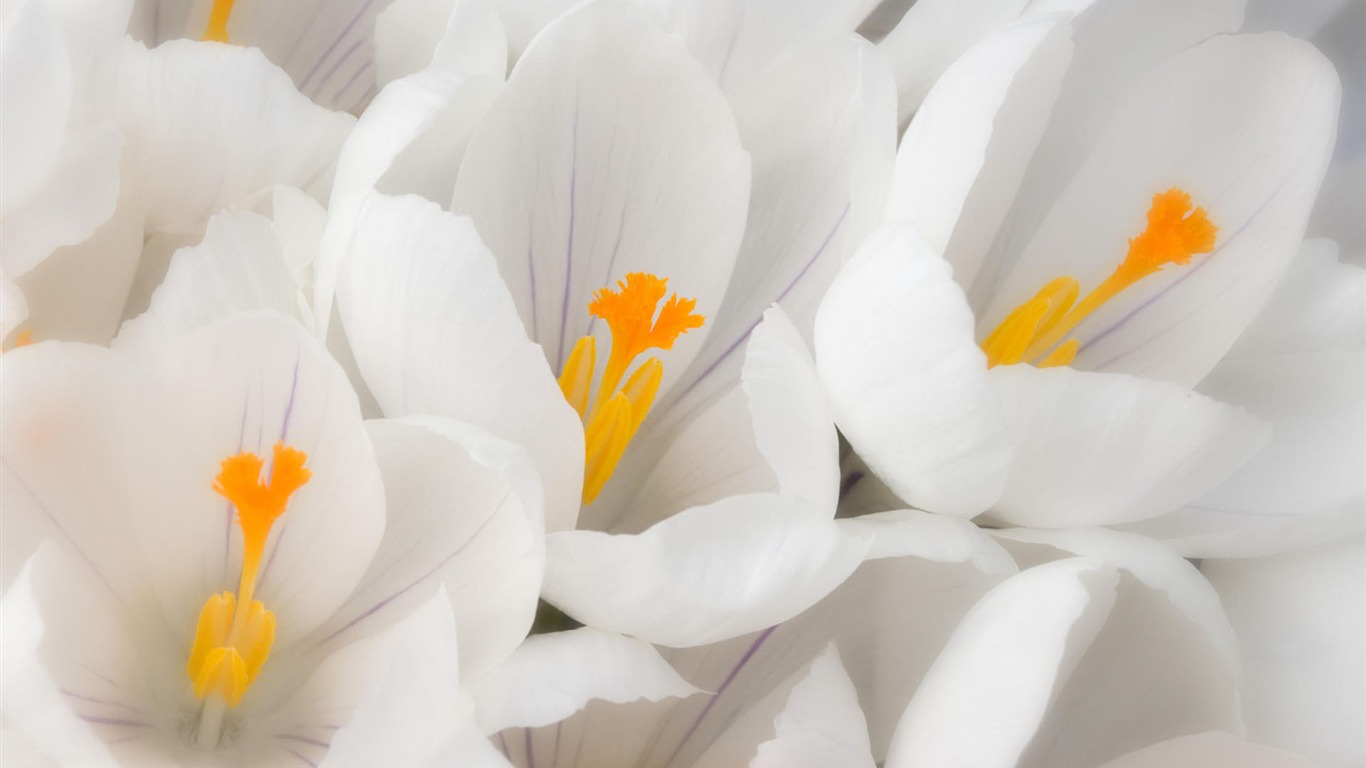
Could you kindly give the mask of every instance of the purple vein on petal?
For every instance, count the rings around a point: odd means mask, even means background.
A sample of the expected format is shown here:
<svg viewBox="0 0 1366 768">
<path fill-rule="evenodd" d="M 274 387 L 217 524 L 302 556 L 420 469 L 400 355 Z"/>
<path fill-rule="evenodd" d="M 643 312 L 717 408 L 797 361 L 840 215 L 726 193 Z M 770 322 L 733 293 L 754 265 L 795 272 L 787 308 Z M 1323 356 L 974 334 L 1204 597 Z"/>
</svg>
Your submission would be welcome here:
<svg viewBox="0 0 1366 768">
<path fill-rule="evenodd" d="M 712 697 L 697 716 L 679 743 L 664 764 L 664 768 L 668 768 L 678 756 L 681 751 L 698 729 L 703 721 L 714 707 L 716 703 L 746 665 L 777 628 L 777 624 L 761 632 L 727 675 Z"/>
<path fill-rule="evenodd" d="M 576 205 L 579 116 L 579 103 L 576 96 L 574 115 L 574 120 L 571 137 L 571 170 L 568 209 L 569 220 L 567 229 L 564 286 L 563 292 L 556 365 L 555 370 L 563 369 L 564 362 L 564 352 L 573 268 Z"/>
<path fill-rule="evenodd" d="M 842 226 L 850 209 L 848 201 L 844 208 L 821 244 L 799 272 L 771 303 L 779 303 L 788 296 L 825 252 Z M 677 395 L 671 399 L 676 402 L 689 394 L 698 384 L 712 373 L 727 359 L 739 349 L 762 320 L 762 312 L 751 323 L 747 329 L 741 334 L 714 360 Z"/>
<path fill-rule="evenodd" d="M 386 606 L 428 579 L 465 550 L 478 537 L 497 515 L 507 495 L 495 505 L 494 510 L 458 548 L 444 557 L 427 571 L 404 587 L 381 600 L 352 619 L 343 626 L 319 641 L 318 645 L 324 644 L 380 611 Z"/>
<path fill-rule="evenodd" d="M 372 4 L 374 0 L 366 0 L 360 7 L 357 12 L 346 26 L 317 60 L 306 76 L 300 82 L 298 87 L 301 92 L 311 81 L 322 65 L 330 56 L 336 48 L 350 33 L 356 24 Z"/>
</svg>

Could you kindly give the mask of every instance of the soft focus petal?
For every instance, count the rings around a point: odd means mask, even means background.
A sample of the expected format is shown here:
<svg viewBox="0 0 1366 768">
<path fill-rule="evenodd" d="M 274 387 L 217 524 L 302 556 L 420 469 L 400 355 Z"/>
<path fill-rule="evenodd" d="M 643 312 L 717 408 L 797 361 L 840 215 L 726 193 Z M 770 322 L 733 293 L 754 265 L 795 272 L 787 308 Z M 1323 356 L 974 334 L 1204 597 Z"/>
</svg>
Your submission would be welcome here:
<svg viewBox="0 0 1366 768">
<path fill-rule="evenodd" d="M 1366 431 L 1361 428 L 1366 422 L 1366 269 L 1338 263 L 1331 242 L 1308 242 L 1272 301 L 1215 370 L 1199 385 L 1200 392 L 1246 408 L 1273 424 L 1270 444 L 1227 481 L 1174 514 L 1134 526 L 1138 532 L 1162 538 L 1188 557 L 1218 557 L 1267 555 L 1326 540 L 1366 525 L 1361 509 L 1366 492 Z"/>
<path fill-rule="evenodd" d="M 971 285 L 995 233 L 1003 222 L 1034 149 L 1045 127 L 1071 52 L 1067 23 L 1055 17 L 1016 23 L 971 48 L 945 72 L 916 113 L 899 146 L 887 214 L 890 219 L 912 223 L 934 251 L 942 254 L 953 265 L 955 278 L 965 289 Z"/>
<path fill-rule="evenodd" d="M 460 667 L 465 678 L 476 676 L 509 655 L 531 628 L 541 582 L 544 559 L 538 487 L 523 489 L 502 468 L 490 465 L 486 454 L 500 450 L 521 451 L 464 425 L 435 419 L 372 420 L 367 426 L 385 482 L 387 515 L 384 536 L 366 574 L 348 600 L 318 633 L 319 644 L 331 644 L 375 632 L 399 619 L 440 589 L 444 592 L 461 627 Z M 519 455 L 524 473 L 535 475 L 528 459 Z"/>
<path fill-rule="evenodd" d="M 993 508 L 993 516 L 1013 524 L 1049 528 L 1123 523 L 1172 512 L 1224 480 L 1267 443 L 1269 427 L 1249 414 L 1168 383 L 1115 374 L 1100 374 L 1059 367 L 1043 369 L 1017 365 L 994 368 L 989 376 L 1000 399 L 1015 452 L 1005 493 Z"/>
<path fill-rule="evenodd" d="M 1366 740 L 1359 724 L 1366 718 L 1366 692 L 1361 683 L 1366 676 L 1366 539 L 1359 535 L 1340 541 L 1274 557 L 1231 561 L 1206 561 L 1201 568 L 1217 590 L 1240 641 L 1243 669 L 1242 695 L 1250 740 L 1305 754 L 1326 768 L 1346 768 L 1366 761 Z"/>
<path fill-rule="evenodd" d="M 823 301 L 816 318 L 814 341 L 818 370 L 827 389 L 839 429 L 878 476 L 907 502 L 931 511 L 969 517 L 986 509 L 1000 495 L 1009 456 L 998 406 L 988 385 L 984 355 L 972 340 L 972 315 L 946 264 L 909 227 L 891 226 L 874 235 L 842 270 Z"/>
<path fill-rule="evenodd" d="M 45 620 L 38 599 L 34 570 L 42 565 L 40 555 L 27 563 L 0 603 L 0 625 L 3 629 L 4 654 L 0 658 L 3 680 L 6 762 L 13 756 L 10 751 L 15 741 L 25 743 L 36 765 L 80 765 L 95 768 L 118 766 L 90 726 L 73 711 L 69 700 L 61 695 L 60 684 L 46 668 L 39 653 L 45 637 L 53 628 Z M 49 561 L 54 552 L 44 551 Z"/>
<path fill-rule="evenodd" d="M 117 330 L 137 272 L 143 244 L 142 214 L 135 206 L 124 200 L 109 219 L 87 239 L 76 245 L 59 248 L 17 281 L 29 302 L 29 317 L 25 327 L 37 340 L 58 339 L 107 344 Z"/>
<path fill-rule="evenodd" d="M 839 522 L 842 527 L 873 541 L 867 560 L 844 583 L 811 608 L 773 628 L 712 646 L 670 651 L 668 660 L 691 681 L 715 693 L 715 697 L 684 700 L 658 737 L 656 749 L 675 754 L 679 763 L 687 765 L 757 701 L 771 697 L 831 641 L 836 642 L 867 719 L 874 758 L 884 760 L 891 734 L 914 690 L 962 616 L 982 595 L 1016 569 L 997 542 L 966 520 L 904 510 Z M 781 709 L 782 699 L 774 703 L 770 717 Z"/>
<path fill-rule="evenodd" d="M 349 116 L 323 110 L 298 93 L 288 78 L 256 49 L 173 41 L 150 50 L 130 41 L 125 47 L 121 72 L 119 120 L 125 136 L 126 169 L 139 184 L 135 192 L 147 212 L 150 227 L 195 232 L 212 213 L 281 184 L 306 188 L 324 179 L 353 120 Z"/>
<path fill-rule="evenodd" d="M 114 344 L 115 348 L 155 355 L 164 350 L 181 334 L 208 323 L 253 310 L 272 310 L 285 314 L 296 314 L 298 289 L 284 260 L 280 243 L 268 218 L 246 211 L 217 213 L 209 222 L 204 238 L 199 245 L 178 250 L 173 257 L 165 279 L 155 292 L 147 312 L 123 325 Z"/>
<path fill-rule="evenodd" d="M 1061 561 L 1025 571 L 992 590 L 966 616 L 922 682 L 898 726 L 886 764 L 891 768 L 938 765 L 967 765 L 1006 768 L 1017 765 L 1044 718 L 1056 687 L 1066 680 L 1106 620 L 1115 599 L 1116 572 L 1096 562 L 1078 559 Z"/>
<path fill-rule="evenodd" d="M 375 94 L 374 33 L 376 16 L 388 3 L 384 0 L 292 0 L 286 4 L 270 0 L 236 0 L 227 28 L 230 43 L 262 49 L 268 59 L 287 73 L 303 94 L 324 107 L 355 112 Z M 178 38 L 201 39 L 206 29 L 212 0 L 140 0 L 129 29 L 135 38 L 151 46 Z"/>
<path fill-rule="evenodd" d="M 840 37 L 790 54 L 776 63 L 731 99 L 742 141 L 753 158 L 753 179 L 746 230 L 724 303 L 712 321 L 707 343 L 682 379 L 671 400 L 661 404 L 659 412 L 676 405 L 658 427 L 667 430 L 674 421 L 686 420 L 695 408 L 729 386 L 739 374 L 744 342 L 770 305 L 779 304 L 807 340 L 818 303 L 843 261 L 881 219 L 886 187 L 889 182 L 895 142 L 891 84 L 883 62 L 865 41 Z M 799 12 L 812 12 L 804 1 Z"/>
<path fill-rule="evenodd" d="M 1075 555 L 1121 568 L 1114 606 L 1107 621 L 1063 685 L 1056 690 L 1050 709 L 1020 766 L 1025 767 L 1099 763 L 1153 743 L 1181 735 L 1216 730 L 1243 732 L 1238 686 L 1238 653 L 1232 630 L 1209 583 L 1191 565 L 1161 545 L 1142 538 L 1099 529 L 1050 532 L 1019 530 L 1002 533 L 1003 542 L 1022 567 Z"/>
<path fill-rule="evenodd" d="M 545 598 L 584 624 L 676 647 L 707 644 L 765 628 L 795 615 L 826 595 L 854 570 L 869 545 L 865 538 L 845 533 L 819 509 L 797 500 L 774 495 L 737 496 L 703 507 L 688 509 L 638 535 L 612 535 L 587 531 L 562 532 L 548 536 Z"/>
<path fill-rule="evenodd" d="M 757 443 L 777 477 L 779 493 L 803 499 L 834 514 L 839 488 L 838 442 L 828 401 L 816 375 L 815 364 L 801 336 L 780 308 L 774 307 L 764 314 L 764 319 L 751 336 L 746 351 L 743 385 L 749 400 Z"/>
<path fill-rule="evenodd" d="M 453 216 L 416 197 L 392 198 L 375 196 L 358 220 L 338 305 L 360 370 L 386 416 L 429 414 L 466 421 L 528 449 L 544 482 L 547 529 L 572 529 L 580 503 L 584 454 L 581 423 L 565 400 L 539 348 L 528 341 L 494 262 L 467 219 Z"/>
<path fill-rule="evenodd" d="M 1228 733 L 1210 732 L 1196 735 L 1179 737 L 1155 744 L 1105 764 L 1102 768 L 1204 768 L 1217 765 L 1236 766 L 1243 768 L 1315 768 L 1314 764 L 1305 758 L 1275 749 L 1250 743 Z"/>
<path fill-rule="evenodd" d="M 1026 0 L 990 0 L 967 5 L 953 0 L 919 0 L 912 4 L 895 28 L 881 41 L 880 47 L 890 64 L 897 81 L 900 119 L 903 123 L 916 111 L 932 86 L 943 72 L 979 38 L 1019 17 L 1026 5 Z"/>
<path fill-rule="evenodd" d="M 549 26 L 524 55 L 469 144 L 456 186 L 452 211 L 469 215 L 494 256 L 531 338 L 542 345 L 553 369 L 558 372 L 578 338 L 596 331 L 599 350 L 608 348 L 607 324 L 593 322 L 587 309 L 593 293 L 638 270 L 669 279 L 669 289 L 697 300 L 697 313 L 712 318 L 725 292 L 743 229 L 749 189 L 749 166 L 725 100 L 681 44 L 656 27 L 644 13 L 622 0 L 593 0 Z M 705 326 L 680 338 L 668 354 L 660 399 L 696 353 L 709 329 Z"/>
<path fill-rule="evenodd" d="M 751 768 L 872 768 L 875 764 L 871 755 L 866 725 L 854 687 L 842 665 L 833 643 L 825 653 L 814 662 L 808 674 L 791 693 L 785 709 L 774 722 L 776 734 L 773 739 L 762 744 L 749 764 Z"/>
<path fill-rule="evenodd" d="M 504 664 L 474 681 L 472 689 L 477 702 L 480 727 L 488 734 L 512 727 L 539 727 L 565 719 L 594 699 L 620 703 L 642 700 L 654 701 L 691 695 L 699 691 L 678 676 L 648 643 L 584 627 L 576 630 L 538 635 L 528 638 Z"/>
</svg>

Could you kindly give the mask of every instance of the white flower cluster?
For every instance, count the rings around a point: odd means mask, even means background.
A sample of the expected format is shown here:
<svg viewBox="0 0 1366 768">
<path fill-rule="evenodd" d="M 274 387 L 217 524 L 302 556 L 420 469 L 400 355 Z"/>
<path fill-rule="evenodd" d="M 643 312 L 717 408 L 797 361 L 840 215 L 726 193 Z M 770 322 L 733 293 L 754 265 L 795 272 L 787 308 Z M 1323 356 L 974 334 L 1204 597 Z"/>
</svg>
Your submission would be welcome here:
<svg viewBox="0 0 1366 768">
<path fill-rule="evenodd" d="M 1044 768 L 1346 767 L 1366 759 L 1366 0 L 5 0 L 0 3 L 0 544 L 0 765 L 9 766 Z"/>
</svg>

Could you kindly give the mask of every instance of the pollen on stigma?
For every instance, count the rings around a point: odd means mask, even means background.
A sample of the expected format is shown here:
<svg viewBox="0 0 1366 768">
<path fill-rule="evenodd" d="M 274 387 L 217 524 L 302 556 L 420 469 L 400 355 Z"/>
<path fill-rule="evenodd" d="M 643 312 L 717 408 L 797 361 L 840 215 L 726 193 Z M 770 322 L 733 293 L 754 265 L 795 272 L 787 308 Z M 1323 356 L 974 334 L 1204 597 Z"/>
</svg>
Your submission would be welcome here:
<svg viewBox="0 0 1366 768">
<path fill-rule="evenodd" d="M 194 642 L 186 667 L 195 695 L 205 702 L 198 735 L 200 744 L 216 745 L 224 709 L 237 707 L 269 656 L 275 633 L 275 615 L 253 596 L 267 539 L 275 521 L 284 514 L 292 494 L 310 480 L 311 472 L 305 466 L 307 454 L 278 442 L 274 447 L 268 480 L 260 478 L 265 460 L 247 451 L 223 459 L 212 488 L 231 502 L 236 510 L 236 520 L 243 536 L 243 561 L 237 594 L 227 591 L 210 596 L 201 609 Z"/>
<path fill-rule="evenodd" d="M 663 365 L 657 357 L 649 357 L 627 377 L 626 373 L 634 360 L 649 349 L 669 350 L 679 336 L 703 325 L 706 318 L 693 312 L 696 299 L 680 299 L 675 292 L 660 308 L 667 291 L 667 279 L 643 272 L 628 273 L 615 290 L 609 287 L 598 290 L 588 308 L 592 315 L 605 320 L 611 333 L 611 349 L 594 398 L 593 378 L 596 366 L 596 344 L 593 336 L 584 336 L 576 343 L 558 379 L 562 391 L 585 424 L 585 468 L 582 503 L 591 503 L 612 475 L 625 450 L 648 413 L 663 376 Z"/>
<path fill-rule="evenodd" d="M 1063 340 L 1084 319 L 1124 290 L 1169 264 L 1186 265 L 1194 255 L 1208 253 L 1214 249 L 1217 230 L 1202 207 L 1192 207 L 1190 195 L 1183 190 L 1172 188 L 1153 196 L 1144 231 L 1130 240 L 1127 255 L 1111 275 L 1078 302 L 1080 287 L 1075 277 L 1063 276 L 1051 281 L 1030 299 L 1014 309 L 981 344 L 990 366 L 1027 363 L 1042 367 L 1070 365 L 1080 347 L 1077 338 Z"/>
</svg>

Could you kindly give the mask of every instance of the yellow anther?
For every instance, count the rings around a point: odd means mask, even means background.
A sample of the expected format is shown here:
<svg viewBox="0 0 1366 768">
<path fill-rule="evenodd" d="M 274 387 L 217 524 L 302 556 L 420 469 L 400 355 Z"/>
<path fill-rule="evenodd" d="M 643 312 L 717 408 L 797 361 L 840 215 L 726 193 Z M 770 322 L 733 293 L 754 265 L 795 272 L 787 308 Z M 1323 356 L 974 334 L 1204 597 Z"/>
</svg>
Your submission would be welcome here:
<svg viewBox="0 0 1366 768">
<path fill-rule="evenodd" d="M 1192 208 L 1190 195 L 1179 189 L 1173 188 L 1153 196 L 1144 231 L 1130 240 L 1127 256 L 1110 276 L 1078 302 L 1077 280 L 1064 276 L 1051 282 L 1030 300 L 1014 310 L 983 342 L 989 366 L 1034 361 L 1041 367 L 1071 364 L 1080 346 L 1075 339 L 1057 346 L 1086 318 L 1125 289 L 1169 264 L 1187 265 L 1193 256 L 1213 251 L 1217 230 L 1202 207 Z M 1020 337 L 1028 337 L 1023 350 L 1018 349 Z M 1041 301 L 1048 305 L 1040 310 Z"/>
<path fill-rule="evenodd" d="M 228 42 L 227 26 L 234 4 L 235 0 L 215 0 L 211 10 L 207 27 L 202 38 L 203 41 Z"/>
<path fill-rule="evenodd" d="M 592 387 L 592 379 L 596 363 L 596 351 L 595 338 L 591 336 L 583 336 L 575 345 L 559 379 L 559 385 L 566 399 L 576 411 L 581 419 L 584 417 Z"/>
<path fill-rule="evenodd" d="M 667 279 L 644 273 L 630 273 L 614 288 L 600 288 L 589 305 L 590 314 L 605 320 L 611 333 L 611 348 L 595 398 L 590 398 L 596 362 L 596 349 L 593 337 L 583 337 L 576 343 L 558 379 L 562 392 L 584 421 L 586 461 L 582 502 L 591 503 L 611 476 L 631 440 L 648 413 L 663 376 L 662 365 L 657 358 L 648 358 L 627 378 L 627 371 L 636 358 L 649 349 L 669 350 L 679 336 L 703 325 L 704 317 L 693 312 L 696 302 L 673 294 L 660 306 L 667 292 Z"/>
<path fill-rule="evenodd" d="M 1036 364 L 1036 367 L 1042 368 L 1068 366 L 1072 363 L 1079 349 L 1080 343 L 1077 339 L 1071 339 L 1057 347 Z"/>
<path fill-rule="evenodd" d="M 243 536 L 243 560 L 238 592 L 212 595 L 202 607 L 191 652 L 187 664 L 187 672 L 197 696 L 203 698 L 212 693 L 219 693 L 230 707 L 236 707 L 269 656 L 275 633 L 275 616 L 259 601 L 252 599 L 266 542 L 273 524 L 285 511 L 294 492 L 309 481 L 311 473 L 304 465 L 308 458 L 303 452 L 280 443 L 274 446 L 269 481 L 261 481 L 264 460 L 248 451 L 223 459 L 212 488 L 233 503 L 237 511 L 236 519 Z"/>
</svg>

